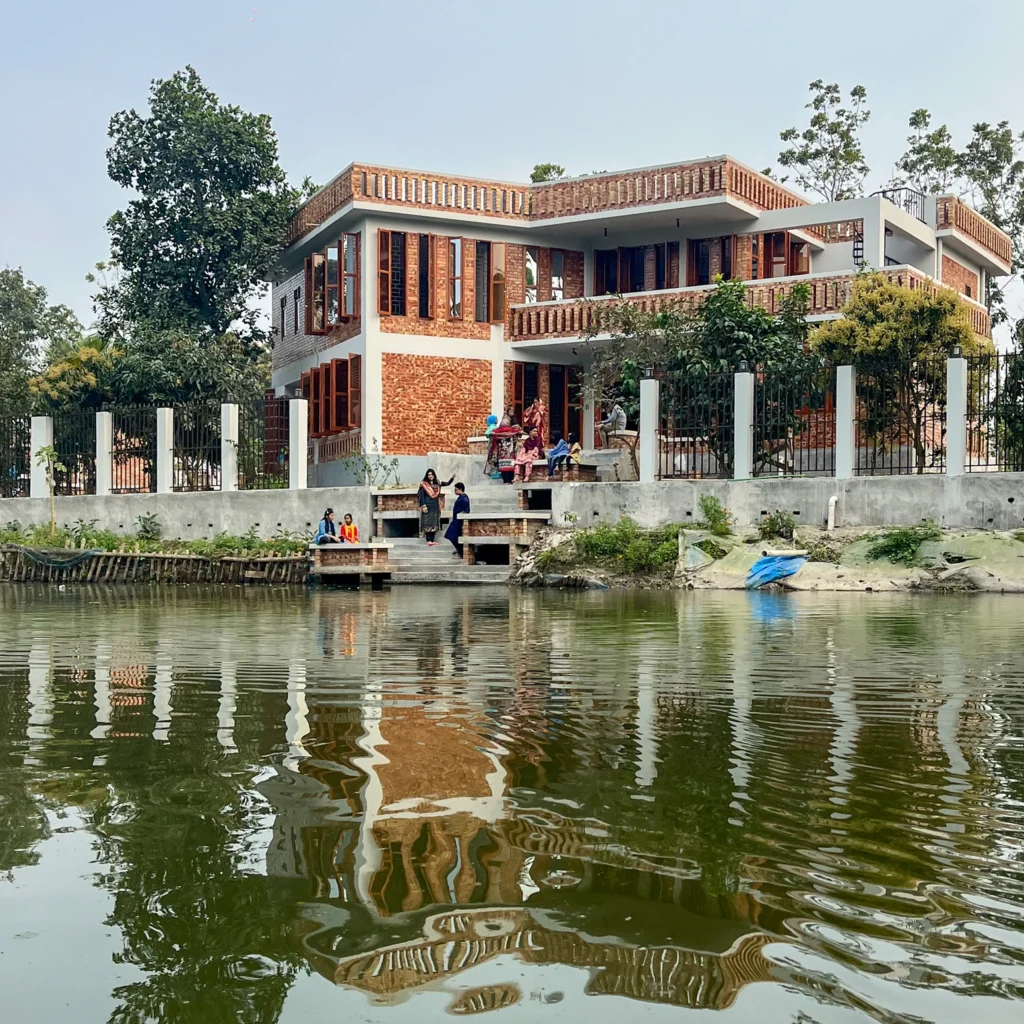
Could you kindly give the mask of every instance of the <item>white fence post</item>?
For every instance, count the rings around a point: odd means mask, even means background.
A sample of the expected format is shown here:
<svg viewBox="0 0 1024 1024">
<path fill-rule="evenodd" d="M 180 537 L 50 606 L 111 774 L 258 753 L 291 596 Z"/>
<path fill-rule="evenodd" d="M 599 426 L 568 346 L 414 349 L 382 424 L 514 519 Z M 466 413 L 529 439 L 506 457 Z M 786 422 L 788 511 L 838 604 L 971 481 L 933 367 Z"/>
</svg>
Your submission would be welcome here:
<svg viewBox="0 0 1024 1024">
<path fill-rule="evenodd" d="M 967 455 L 967 402 L 968 398 L 967 361 L 963 356 L 958 345 L 946 362 L 947 374 L 946 476 L 958 476 L 964 474 Z"/>
<path fill-rule="evenodd" d="M 49 498 L 49 491 L 46 478 L 46 470 L 45 465 L 38 465 L 37 454 L 41 448 L 52 446 L 54 441 L 53 422 L 52 418 L 47 416 L 32 416 L 30 427 L 30 497 L 35 498 Z"/>
<path fill-rule="evenodd" d="M 738 480 L 749 479 L 753 476 L 753 424 L 754 402 L 754 375 L 750 370 L 746 361 L 740 361 L 739 371 L 734 374 L 734 457 L 733 478 Z"/>
<path fill-rule="evenodd" d="M 156 493 L 161 494 L 171 493 L 173 489 L 173 444 L 174 430 L 173 426 L 174 412 L 173 408 L 157 408 L 156 413 Z"/>
<path fill-rule="evenodd" d="M 289 404 L 289 489 L 305 489 L 307 485 L 307 446 L 308 442 L 307 429 L 308 401 L 304 399 L 290 399 Z"/>
<path fill-rule="evenodd" d="M 112 412 L 97 412 L 95 419 L 96 445 L 95 457 L 96 475 L 96 495 L 100 496 L 112 494 L 112 472 L 113 468 L 112 451 L 113 432 L 112 427 Z"/>
<path fill-rule="evenodd" d="M 640 384 L 639 451 L 639 482 L 644 483 L 651 483 L 658 480 L 660 404 L 660 383 L 653 375 L 652 370 L 646 370 Z"/>
<path fill-rule="evenodd" d="M 836 367 L 835 445 L 834 460 L 835 479 L 853 479 L 856 468 L 856 368 L 850 364 Z"/>
<path fill-rule="evenodd" d="M 221 480 L 220 487 L 222 491 L 237 491 L 238 485 L 239 405 L 231 403 L 221 403 Z"/>
</svg>

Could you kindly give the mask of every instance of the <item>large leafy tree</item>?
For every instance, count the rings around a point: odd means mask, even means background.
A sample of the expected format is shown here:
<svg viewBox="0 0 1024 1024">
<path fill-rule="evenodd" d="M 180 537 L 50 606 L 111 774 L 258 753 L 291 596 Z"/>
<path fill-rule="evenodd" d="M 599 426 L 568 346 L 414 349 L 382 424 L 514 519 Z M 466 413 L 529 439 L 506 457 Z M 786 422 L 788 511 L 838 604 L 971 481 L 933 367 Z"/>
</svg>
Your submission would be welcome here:
<svg viewBox="0 0 1024 1024">
<path fill-rule="evenodd" d="M 838 83 L 826 84 L 820 78 L 809 85 L 812 97 L 806 108 L 812 112 L 807 128 L 801 130 L 793 126 L 780 133 L 781 140 L 789 145 L 779 153 L 779 163 L 792 172 L 796 184 L 828 201 L 854 198 L 862 194 L 864 181 L 869 172 L 860 135 L 861 129 L 871 116 L 866 104 L 866 89 L 858 84 L 849 93 L 849 103 L 845 106 Z"/>
<path fill-rule="evenodd" d="M 553 163 L 542 163 L 534 166 L 530 176 L 531 183 L 541 183 L 555 180 L 565 176 L 567 170 L 563 166 Z"/>
<path fill-rule="evenodd" d="M 825 323 L 813 330 L 809 339 L 810 348 L 831 363 L 857 365 L 861 431 L 870 446 L 869 457 L 875 460 L 906 444 L 914 447 L 916 472 L 922 473 L 928 468 L 929 450 L 933 457 L 945 447 L 937 433 L 938 415 L 946 400 L 945 360 L 958 346 L 966 356 L 992 353 L 992 343 L 972 332 L 968 309 L 956 293 L 946 288 L 911 290 L 889 282 L 883 274 L 873 273 L 856 281 L 842 318 Z"/>
<path fill-rule="evenodd" d="M 278 163 L 276 138 L 268 115 L 247 113 L 236 106 L 222 105 L 191 66 L 167 79 L 152 82 L 148 116 L 133 109 L 114 114 L 109 127 L 108 173 L 113 181 L 133 191 L 133 199 L 109 220 L 112 256 L 122 272 L 119 283 L 99 295 L 103 333 L 122 335 L 142 323 L 159 330 L 188 331 L 203 340 L 224 336 L 233 326 L 244 343 L 264 341 L 251 300 L 265 289 L 263 278 L 280 251 L 288 220 L 300 194 L 289 186 Z"/>
<path fill-rule="evenodd" d="M 890 184 L 891 187 L 909 186 L 919 192 L 929 194 L 944 194 L 956 188 L 960 179 L 962 157 L 953 144 L 952 136 L 945 124 L 932 128 L 932 117 L 928 109 L 920 108 L 910 114 L 909 123 L 911 133 L 907 139 L 907 150 L 896 162 L 896 173 Z"/>
<path fill-rule="evenodd" d="M 80 344 L 82 326 L 74 315 L 65 305 L 48 305 L 46 289 L 25 278 L 21 269 L 5 268 L 0 271 L 0 415 L 24 415 L 29 412 L 31 400 L 27 383 L 40 363 L 44 353 Z"/>
</svg>

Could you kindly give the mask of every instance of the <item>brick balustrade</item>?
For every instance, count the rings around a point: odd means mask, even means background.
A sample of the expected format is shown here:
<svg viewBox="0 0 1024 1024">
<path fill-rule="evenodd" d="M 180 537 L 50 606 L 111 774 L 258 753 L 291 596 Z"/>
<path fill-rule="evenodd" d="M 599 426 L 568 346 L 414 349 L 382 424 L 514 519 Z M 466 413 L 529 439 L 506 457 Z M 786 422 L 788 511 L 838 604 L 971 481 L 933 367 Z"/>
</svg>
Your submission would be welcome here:
<svg viewBox="0 0 1024 1024">
<path fill-rule="evenodd" d="M 622 300 L 612 296 L 510 307 L 505 337 L 512 342 L 554 338 L 571 338 L 600 331 L 602 312 L 618 301 L 627 301 L 647 312 L 655 312 L 671 305 L 690 313 L 701 305 L 714 286 L 699 286 L 675 290 L 644 293 Z M 839 314 L 850 296 L 855 274 L 807 275 L 747 283 L 748 302 L 772 313 L 779 312 L 783 302 L 796 284 L 805 283 L 812 289 L 808 316 L 826 316 Z M 886 269 L 885 274 L 889 281 L 911 289 L 944 287 L 916 269 L 904 266 Z M 988 338 L 992 333 L 987 309 L 964 298 L 970 311 L 972 330 Z"/>
<path fill-rule="evenodd" d="M 954 229 L 974 241 L 1004 263 L 1008 265 L 1012 263 L 1012 244 L 1010 238 L 956 196 L 941 196 L 936 199 L 936 230 Z"/>
</svg>

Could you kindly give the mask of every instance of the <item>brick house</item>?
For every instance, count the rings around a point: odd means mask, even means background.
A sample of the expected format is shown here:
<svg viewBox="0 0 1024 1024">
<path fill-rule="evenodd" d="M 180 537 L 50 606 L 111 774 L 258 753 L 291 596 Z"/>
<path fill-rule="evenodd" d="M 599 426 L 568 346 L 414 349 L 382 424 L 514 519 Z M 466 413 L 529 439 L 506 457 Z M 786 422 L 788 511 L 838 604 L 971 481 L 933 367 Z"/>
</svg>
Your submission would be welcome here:
<svg viewBox="0 0 1024 1024">
<path fill-rule="evenodd" d="M 814 204 L 727 156 L 525 186 L 353 163 L 301 207 L 292 218 L 272 293 L 274 335 L 273 384 L 278 395 L 306 393 L 310 401 L 310 435 L 324 483 L 342 482 L 323 469 L 357 450 L 421 459 L 429 451 L 465 452 L 468 437 L 482 433 L 487 416 L 513 404 L 520 410 L 539 394 L 549 405 L 552 429 L 593 437 L 594 410 L 581 399 L 579 382 L 587 354 L 579 339 L 602 297 L 622 294 L 651 306 L 669 299 L 698 304 L 718 274 L 747 282 L 751 301 L 773 311 L 796 282 L 810 284 L 812 320 L 837 317 L 859 267 L 879 268 L 904 287 L 953 287 L 965 298 L 977 333 L 991 334 L 984 298 L 987 278 L 1010 273 L 1010 239 L 955 196 L 924 196 L 905 189 L 842 202 Z"/>
</svg>

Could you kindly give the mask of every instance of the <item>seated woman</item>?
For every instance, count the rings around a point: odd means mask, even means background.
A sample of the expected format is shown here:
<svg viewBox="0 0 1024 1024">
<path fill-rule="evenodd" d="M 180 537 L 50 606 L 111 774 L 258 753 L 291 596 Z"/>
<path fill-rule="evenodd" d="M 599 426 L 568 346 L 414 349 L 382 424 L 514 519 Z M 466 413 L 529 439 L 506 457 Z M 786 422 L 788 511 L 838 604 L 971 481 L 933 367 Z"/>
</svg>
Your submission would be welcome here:
<svg viewBox="0 0 1024 1024">
<path fill-rule="evenodd" d="M 514 481 L 529 482 L 531 479 L 534 459 L 544 458 L 544 450 L 537 426 L 530 430 L 529 436 L 520 447 L 515 457 Z"/>
<path fill-rule="evenodd" d="M 555 470 L 571 461 L 578 465 L 582 457 L 582 449 L 575 434 L 570 433 L 567 441 L 561 438 L 554 448 L 548 454 L 548 474 L 550 479 L 554 474 Z"/>
<path fill-rule="evenodd" d="M 335 523 L 335 514 L 333 508 L 326 508 L 323 518 L 318 525 L 314 543 L 318 545 L 343 542 L 337 533 L 337 529 Z"/>
<path fill-rule="evenodd" d="M 344 543 L 359 543 L 359 538 L 358 529 L 353 520 L 351 513 L 346 513 L 344 517 L 341 529 L 341 537 Z"/>
</svg>

